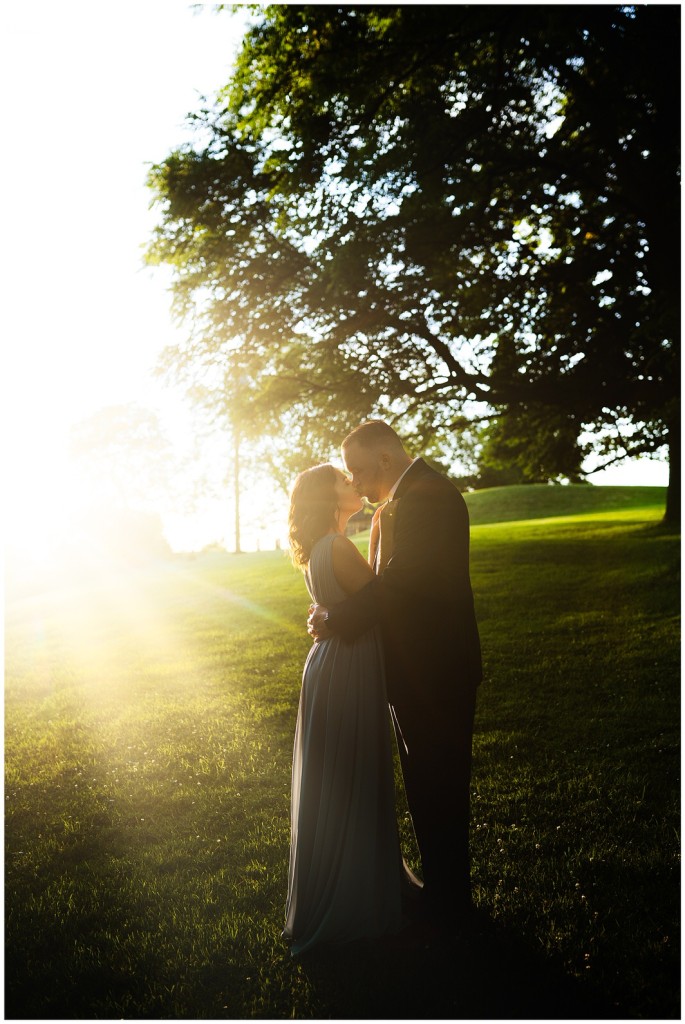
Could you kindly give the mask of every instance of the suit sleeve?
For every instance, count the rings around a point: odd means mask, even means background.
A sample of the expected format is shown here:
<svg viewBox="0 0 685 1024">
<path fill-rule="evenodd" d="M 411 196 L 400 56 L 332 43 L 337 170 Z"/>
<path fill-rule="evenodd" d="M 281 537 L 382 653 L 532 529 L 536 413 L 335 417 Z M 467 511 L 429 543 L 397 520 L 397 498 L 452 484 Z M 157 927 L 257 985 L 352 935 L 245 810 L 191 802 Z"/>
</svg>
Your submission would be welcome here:
<svg viewBox="0 0 685 1024">
<path fill-rule="evenodd" d="M 375 578 L 358 591 L 339 604 L 329 610 L 328 626 L 332 632 L 347 641 L 351 641 L 380 622 L 381 614 L 381 596 L 379 592 L 382 578 Z"/>
<path fill-rule="evenodd" d="M 393 554 L 382 575 L 330 611 L 329 626 L 332 632 L 349 641 L 383 620 L 385 616 L 392 617 L 397 606 L 437 600 L 454 592 L 455 578 L 463 570 L 468 581 L 468 516 L 462 496 L 450 487 L 437 487 L 426 492 L 418 488 L 402 499 L 403 504 L 396 520 Z"/>
</svg>

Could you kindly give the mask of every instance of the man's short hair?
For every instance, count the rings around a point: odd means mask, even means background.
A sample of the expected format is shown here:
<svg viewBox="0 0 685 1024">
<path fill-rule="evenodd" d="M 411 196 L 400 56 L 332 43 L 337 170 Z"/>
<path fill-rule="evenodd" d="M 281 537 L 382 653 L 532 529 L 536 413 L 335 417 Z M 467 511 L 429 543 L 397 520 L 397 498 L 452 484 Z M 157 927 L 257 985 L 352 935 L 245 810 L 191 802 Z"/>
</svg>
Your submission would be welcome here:
<svg viewBox="0 0 685 1024">
<path fill-rule="evenodd" d="M 386 445 L 392 448 L 398 447 L 404 449 L 403 443 L 395 430 L 382 420 L 369 420 L 356 427 L 342 442 L 343 449 L 354 443 L 366 448 L 373 448 Z"/>
</svg>

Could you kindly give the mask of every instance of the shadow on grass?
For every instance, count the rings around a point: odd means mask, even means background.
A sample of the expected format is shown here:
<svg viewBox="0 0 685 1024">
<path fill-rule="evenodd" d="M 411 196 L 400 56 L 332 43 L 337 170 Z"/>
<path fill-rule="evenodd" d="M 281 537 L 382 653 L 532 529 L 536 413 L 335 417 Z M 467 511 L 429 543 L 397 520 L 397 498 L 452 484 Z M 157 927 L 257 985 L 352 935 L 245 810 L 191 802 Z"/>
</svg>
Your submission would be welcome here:
<svg viewBox="0 0 685 1024">
<path fill-rule="evenodd" d="M 525 945 L 519 937 L 495 927 L 489 919 L 482 918 L 470 936 L 453 936 L 428 944 L 414 943 L 362 944 L 302 956 L 302 966 L 310 983 L 321 1016 L 336 1019 L 616 1019 L 625 1016 L 625 1008 L 614 1007 Z"/>
</svg>

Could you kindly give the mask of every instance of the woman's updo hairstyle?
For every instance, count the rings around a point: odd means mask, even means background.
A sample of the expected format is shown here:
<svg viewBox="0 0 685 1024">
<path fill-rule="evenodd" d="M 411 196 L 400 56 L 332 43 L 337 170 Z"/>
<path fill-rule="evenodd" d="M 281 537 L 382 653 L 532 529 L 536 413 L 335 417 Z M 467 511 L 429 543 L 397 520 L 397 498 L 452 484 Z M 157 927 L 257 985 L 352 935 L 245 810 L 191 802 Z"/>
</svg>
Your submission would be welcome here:
<svg viewBox="0 0 685 1024">
<path fill-rule="evenodd" d="M 338 503 L 335 488 L 337 476 L 334 467 L 328 463 L 303 471 L 297 478 L 292 488 L 288 521 L 289 529 L 289 544 L 291 556 L 294 565 L 302 570 L 306 568 L 315 542 L 337 526 L 338 512 Z"/>
</svg>

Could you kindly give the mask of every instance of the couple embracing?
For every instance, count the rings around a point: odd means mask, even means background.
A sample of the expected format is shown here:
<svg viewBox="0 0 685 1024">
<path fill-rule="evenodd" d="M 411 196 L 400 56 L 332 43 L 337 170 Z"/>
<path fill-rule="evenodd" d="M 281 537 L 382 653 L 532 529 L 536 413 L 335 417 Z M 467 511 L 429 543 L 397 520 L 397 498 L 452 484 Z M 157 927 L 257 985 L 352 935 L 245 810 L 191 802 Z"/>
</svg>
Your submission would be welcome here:
<svg viewBox="0 0 685 1024">
<path fill-rule="evenodd" d="M 330 465 L 317 466 L 298 476 L 291 495 L 289 530 L 292 559 L 303 571 L 313 603 L 308 627 L 314 641 L 304 668 L 293 755 L 290 858 L 285 931 L 294 955 L 318 946 L 333 945 L 395 933 L 419 919 L 439 928 L 461 928 L 471 911 L 468 841 L 471 752 L 476 690 L 481 677 L 481 655 L 469 574 L 469 521 L 464 499 L 454 485 L 420 459 L 411 459 L 393 428 L 375 419 L 356 428 L 342 443 L 342 457 L 349 476 Z M 423 884 L 411 873 L 401 857 L 395 810 L 393 766 L 388 708 L 395 733 L 409 809 L 421 857 Z M 349 518 L 362 507 L 361 496 L 381 505 L 373 516 L 368 563 L 344 533 Z"/>
</svg>

